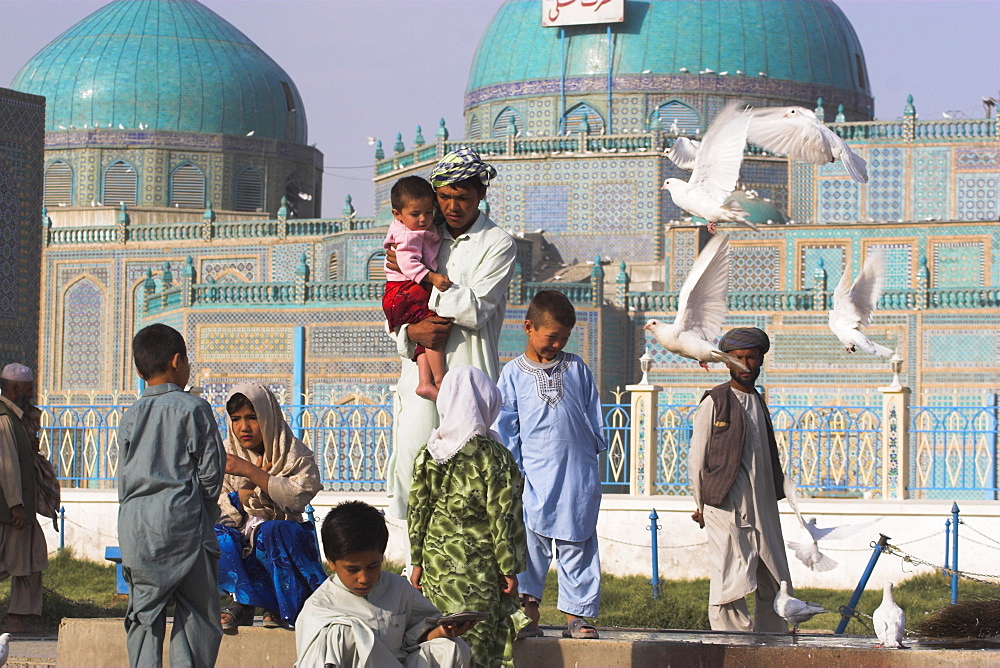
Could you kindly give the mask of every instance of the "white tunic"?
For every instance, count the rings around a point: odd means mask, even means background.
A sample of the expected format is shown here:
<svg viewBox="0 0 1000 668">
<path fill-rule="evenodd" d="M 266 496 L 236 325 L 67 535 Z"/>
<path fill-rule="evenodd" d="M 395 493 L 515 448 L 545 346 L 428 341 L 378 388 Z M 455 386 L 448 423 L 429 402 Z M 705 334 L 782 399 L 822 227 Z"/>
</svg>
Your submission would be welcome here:
<svg viewBox="0 0 1000 668">
<path fill-rule="evenodd" d="M 709 604 L 724 605 L 743 597 L 757 588 L 756 573 L 759 559 L 777 581 L 790 581 L 774 487 L 766 424 L 757 396 L 730 388 L 747 415 L 745 440 L 740 469 L 732 487 L 722 507 L 707 506 L 702 503 L 700 478 L 715 411 L 713 398 L 707 396 L 695 413 L 688 468 L 696 504 L 703 515 L 708 536 L 708 546 L 711 571 Z"/>
<path fill-rule="evenodd" d="M 455 239 L 446 230 L 438 254 L 438 271 L 448 276 L 455 285 L 445 292 L 432 290 L 428 307 L 440 316 L 452 320 L 454 324 L 444 350 L 448 369 L 469 364 L 483 370 L 495 383 L 500 371 L 498 345 L 507 303 L 507 289 L 513 274 L 516 246 L 510 235 L 481 213 L 477 220 L 469 230 Z M 435 403 L 417 396 L 415 392 L 419 376 L 417 366 L 412 360 L 414 345 L 406 335 L 407 325 L 403 325 L 393 336 L 403 366 L 396 390 L 397 410 L 394 422 L 394 449 L 388 465 L 387 479 L 389 514 L 404 520 L 415 457 L 439 421 Z"/>
</svg>

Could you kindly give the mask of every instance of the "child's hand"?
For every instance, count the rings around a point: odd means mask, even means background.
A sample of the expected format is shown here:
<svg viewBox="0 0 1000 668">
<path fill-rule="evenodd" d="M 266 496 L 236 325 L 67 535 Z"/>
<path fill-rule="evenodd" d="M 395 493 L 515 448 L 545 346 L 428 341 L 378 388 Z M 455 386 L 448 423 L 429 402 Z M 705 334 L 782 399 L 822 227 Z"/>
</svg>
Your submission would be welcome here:
<svg viewBox="0 0 1000 668">
<path fill-rule="evenodd" d="M 477 622 L 471 621 L 458 624 L 443 624 L 430 630 L 427 634 L 426 640 L 432 640 L 436 638 L 455 638 L 460 636 L 467 632 Z"/>
<path fill-rule="evenodd" d="M 704 529 L 705 523 L 701 511 L 696 510 L 691 516 L 692 520 L 698 523 L 700 528 Z"/>
<path fill-rule="evenodd" d="M 513 596 L 517 594 L 518 584 L 517 575 L 501 575 L 501 593 L 506 596 Z"/>
<path fill-rule="evenodd" d="M 426 277 L 426 278 L 434 287 L 443 292 L 450 288 L 453 284 L 447 276 L 436 272 L 429 272 Z"/>
<path fill-rule="evenodd" d="M 252 471 L 258 468 L 248 461 L 236 455 L 227 453 L 227 457 L 225 473 L 231 475 L 249 478 Z"/>
<path fill-rule="evenodd" d="M 420 583 L 422 576 L 422 567 L 415 565 L 411 565 L 411 568 L 409 578 L 411 585 L 418 589 L 422 591 L 422 587 Z"/>
</svg>

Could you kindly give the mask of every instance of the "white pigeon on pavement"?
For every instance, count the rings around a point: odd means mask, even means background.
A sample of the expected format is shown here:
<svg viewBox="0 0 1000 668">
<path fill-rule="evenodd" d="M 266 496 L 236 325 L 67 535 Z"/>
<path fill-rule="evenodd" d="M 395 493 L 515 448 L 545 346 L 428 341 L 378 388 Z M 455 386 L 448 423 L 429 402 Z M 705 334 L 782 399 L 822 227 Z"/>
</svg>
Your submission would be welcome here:
<svg viewBox="0 0 1000 668">
<path fill-rule="evenodd" d="M 0 634 L 0 666 L 4 666 L 7 662 L 10 650 L 9 645 L 11 637 L 11 633 Z"/>
<path fill-rule="evenodd" d="M 724 234 L 713 236 L 699 254 L 682 286 L 678 300 L 678 308 L 673 325 L 652 319 L 643 328 L 649 330 L 661 345 L 671 352 L 690 359 L 698 360 L 701 366 L 707 370 L 707 362 L 728 362 L 746 371 L 743 364 L 736 358 L 722 351 L 712 342 L 719 337 L 726 314 L 726 301 L 729 277 L 729 236 Z"/>
<path fill-rule="evenodd" d="M 888 357 L 894 353 L 891 349 L 873 342 L 862 332 L 870 323 L 872 314 L 881 295 L 884 278 L 885 264 L 884 255 L 880 249 L 868 254 L 861 270 L 854 282 L 849 284 L 849 271 L 846 267 L 842 277 L 834 292 L 833 310 L 829 312 L 829 327 L 841 342 L 848 353 L 861 349 L 872 354 Z"/>
<path fill-rule="evenodd" d="M 773 606 L 775 613 L 792 625 L 792 634 L 796 633 L 800 624 L 810 620 L 813 616 L 827 612 L 821 606 L 794 598 L 788 594 L 788 584 L 785 580 L 780 582 L 780 590 L 774 601 Z"/>
<path fill-rule="evenodd" d="M 895 602 L 893 594 L 894 583 L 887 581 L 884 585 L 883 600 L 879 607 L 875 609 L 872 618 L 875 633 L 881 643 L 875 647 L 894 648 L 905 648 L 902 642 L 905 630 L 905 613 Z"/>
<path fill-rule="evenodd" d="M 753 118 L 748 131 L 748 141 L 770 152 L 817 164 L 822 164 L 841 160 L 852 179 L 864 183 L 869 180 L 865 160 L 851 151 L 846 141 L 821 122 L 812 110 L 796 106 L 789 107 L 757 108 L 752 109 Z"/>
<path fill-rule="evenodd" d="M 667 178 L 661 188 L 669 191 L 674 203 L 680 208 L 708 221 L 710 231 L 714 233 L 716 224 L 720 222 L 739 222 L 757 230 L 756 226 L 746 220 L 748 213 L 736 203 L 725 201 L 736 187 L 747 141 L 747 130 L 752 115 L 745 112 L 736 103 L 731 103 L 722 110 L 706 131 L 698 148 L 691 177 L 687 182 L 676 178 Z"/>
</svg>

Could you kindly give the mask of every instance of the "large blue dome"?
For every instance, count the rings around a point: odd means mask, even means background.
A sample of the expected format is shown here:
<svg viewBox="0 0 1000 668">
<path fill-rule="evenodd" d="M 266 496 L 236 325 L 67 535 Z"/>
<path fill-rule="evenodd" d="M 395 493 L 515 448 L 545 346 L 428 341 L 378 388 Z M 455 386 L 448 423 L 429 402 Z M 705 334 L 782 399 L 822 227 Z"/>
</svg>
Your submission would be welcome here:
<svg viewBox="0 0 1000 668">
<path fill-rule="evenodd" d="M 137 128 L 198 133 L 241 135 L 254 131 L 254 135 L 305 144 L 308 130 L 301 98 L 289 75 L 245 35 L 215 13 L 195 0 L 117 0 L 98 10 L 63 33 L 34 56 L 14 78 L 11 88 L 47 97 L 46 132 L 88 126 Z"/>
<path fill-rule="evenodd" d="M 862 47 L 849 21 L 832 0 L 627 0 L 624 23 L 611 23 L 614 92 L 664 90 L 736 93 L 740 90 L 776 97 L 803 97 L 817 92 L 829 102 L 843 103 L 848 117 L 871 116 L 872 99 Z M 561 89 L 569 92 L 602 86 L 608 74 L 607 25 L 565 27 L 565 40 L 558 29 L 541 26 L 541 0 L 508 0 L 499 10 L 479 44 L 468 79 L 466 107 L 516 95 L 547 94 Z M 786 91 L 771 92 L 764 89 L 785 85 Z M 711 81 L 698 73 L 711 69 Z"/>
</svg>

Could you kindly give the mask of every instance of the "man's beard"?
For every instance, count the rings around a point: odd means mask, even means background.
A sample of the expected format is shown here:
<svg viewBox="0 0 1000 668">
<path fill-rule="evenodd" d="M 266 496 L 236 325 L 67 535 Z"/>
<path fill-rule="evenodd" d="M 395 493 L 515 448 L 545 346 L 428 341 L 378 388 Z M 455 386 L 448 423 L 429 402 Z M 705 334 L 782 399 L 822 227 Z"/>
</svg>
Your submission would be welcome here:
<svg viewBox="0 0 1000 668">
<path fill-rule="evenodd" d="M 23 396 L 14 403 L 23 411 L 26 411 L 34 406 L 31 396 Z"/>
</svg>

